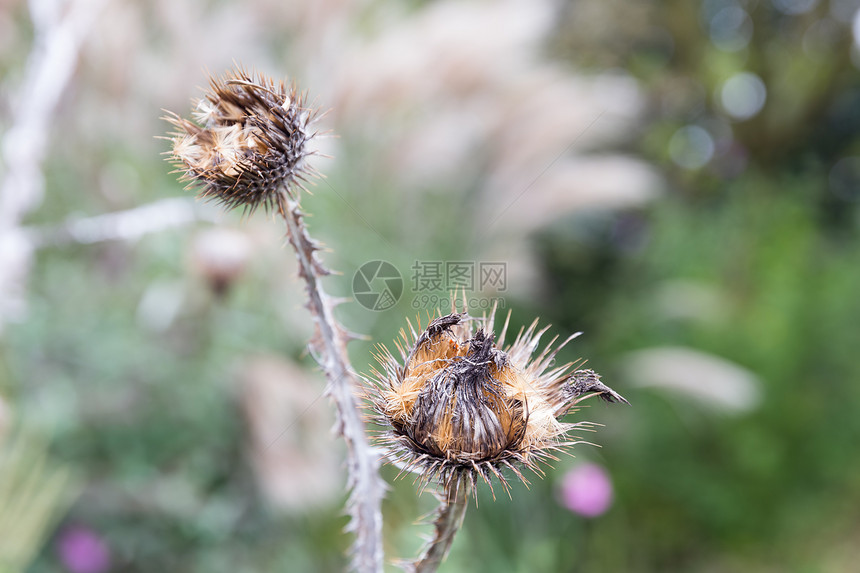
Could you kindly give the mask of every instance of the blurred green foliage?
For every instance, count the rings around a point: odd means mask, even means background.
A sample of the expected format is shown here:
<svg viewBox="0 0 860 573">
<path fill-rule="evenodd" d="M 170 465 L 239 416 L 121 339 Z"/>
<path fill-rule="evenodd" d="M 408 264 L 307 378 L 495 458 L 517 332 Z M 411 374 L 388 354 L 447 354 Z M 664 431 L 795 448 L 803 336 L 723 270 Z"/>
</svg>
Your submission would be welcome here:
<svg viewBox="0 0 860 573">
<path fill-rule="evenodd" d="M 0 441 L 0 571 L 7 572 L 21 571 L 28 566 L 40 549 L 45 532 L 51 528 L 66 509 L 74 491 L 67 468 L 59 468 L 46 459 L 46 446 L 25 431 L 18 430 L 7 438 Z"/>
</svg>

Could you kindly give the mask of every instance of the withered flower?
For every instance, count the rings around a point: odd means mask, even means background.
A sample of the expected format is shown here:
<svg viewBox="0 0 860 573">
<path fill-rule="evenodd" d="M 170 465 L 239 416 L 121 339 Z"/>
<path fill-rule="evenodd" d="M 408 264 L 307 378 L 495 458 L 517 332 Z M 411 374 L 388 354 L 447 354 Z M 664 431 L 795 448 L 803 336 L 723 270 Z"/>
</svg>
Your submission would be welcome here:
<svg viewBox="0 0 860 573">
<path fill-rule="evenodd" d="M 194 122 L 171 112 L 164 118 L 177 128 L 170 136 L 173 146 L 168 155 L 191 187 L 199 187 L 201 196 L 221 203 L 228 208 L 241 207 L 250 212 L 261 206 L 267 209 L 279 204 L 282 192 L 289 192 L 293 185 L 302 187 L 307 175 L 316 175 L 305 159 L 313 153 L 307 143 L 317 134 L 309 129 L 315 117 L 315 111 L 304 107 L 304 95 L 299 93 L 295 85 L 286 86 L 284 82 L 277 83 L 261 74 L 257 78 L 238 68 L 222 78 L 210 78 L 210 89 L 203 98 L 195 102 Z"/>
<path fill-rule="evenodd" d="M 537 330 L 537 320 L 518 335 L 510 346 L 502 351 L 510 314 L 496 343 L 493 332 L 493 317 L 478 319 L 462 313 L 454 313 L 433 320 L 419 336 L 410 325 L 410 334 L 403 330 L 397 344 L 401 361 L 383 346 L 376 357 L 380 366 L 369 379 L 368 397 L 373 407 L 376 422 L 385 428 L 381 441 L 404 470 L 415 471 L 425 483 L 434 479 L 447 486 L 465 477 L 474 488 L 477 476 L 489 484 L 493 475 L 507 488 L 506 469 L 528 484 L 520 468 L 525 467 L 542 475 L 539 462 L 556 458 L 554 454 L 582 441 L 569 435 L 572 429 L 591 427 L 589 422 L 564 422 L 559 420 L 592 391 L 608 402 L 627 402 L 624 398 L 602 383 L 598 375 L 590 370 L 570 371 L 574 364 L 553 365 L 556 354 L 575 334 L 553 349 L 555 338 L 535 357 L 540 339 L 548 327 Z"/>
</svg>

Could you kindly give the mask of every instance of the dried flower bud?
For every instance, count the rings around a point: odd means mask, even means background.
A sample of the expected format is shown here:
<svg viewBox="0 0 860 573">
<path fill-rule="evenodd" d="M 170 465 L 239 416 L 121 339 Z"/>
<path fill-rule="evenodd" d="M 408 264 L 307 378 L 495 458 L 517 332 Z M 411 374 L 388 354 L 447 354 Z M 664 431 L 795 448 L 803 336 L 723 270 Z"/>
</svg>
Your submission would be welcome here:
<svg viewBox="0 0 860 573">
<path fill-rule="evenodd" d="M 225 295 L 234 282 L 241 277 L 252 254 L 253 246 L 248 236 L 236 230 L 225 228 L 213 228 L 198 232 L 191 243 L 190 254 L 190 259 L 193 269 L 203 277 L 217 296 Z"/>
<path fill-rule="evenodd" d="M 170 112 L 165 119 L 178 129 L 169 135 L 173 145 L 170 158 L 183 174 L 182 180 L 201 188 L 201 197 L 214 199 L 229 208 L 241 207 L 250 212 L 261 206 L 267 209 L 279 204 L 282 191 L 289 191 L 292 185 L 301 187 L 307 176 L 316 174 L 306 162 L 307 156 L 314 153 L 308 149 L 308 142 L 316 133 L 309 130 L 316 112 L 303 106 L 303 94 L 298 93 L 295 85 L 286 86 L 259 74 L 257 79 L 240 69 L 228 73 L 223 79 L 211 78 L 211 90 L 198 102 L 192 115 L 195 121 L 190 121 Z"/>
<path fill-rule="evenodd" d="M 573 365 L 552 366 L 556 354 L 574 335 L 552 350 L 555 339 L 536 357 L 532 357 L 546 328 L 537 331 L 537 321 L 520 333 L 508 348 L 502 351 L 494 341 L 493 319 L 475 319 L 464 314 L 455 313 L 433 320 L 419 336 L 410 325 L 411 335 L 401 330 L 402 343 L 397 344 L 402 364 L 383 346 L 377 357 L 381 370 L 375 368 L 367 391 L 378 423 L 387 429 L 382 438 L 383 444 L 394 451 L 393 457 L 406 469 L 416 469 L 424 481 L 436 479 L 445 485 L 466 476 L 473 486 L 478 476 L 488 483 L 494 474 L 506 489 L 508 485 L 502 471 L 506 468 L 527 483 L 518 466 L 523 466 L 540 474 L 539 461 L 556 459 L 554 453 L 580 442 L 568 435 L 573 428 L 589 428 L 589 422 L 566 423 L 559 420 L 590 391 L 610 402 L 627 401 L 601 382 L 598 375 L 588 369 L 567 373 Z M 497 344 L 503 345 L 508 325 L 506 320 Z M 475 333 L 471 328 L 476 322 L 480 325 Z"/>
</svg>

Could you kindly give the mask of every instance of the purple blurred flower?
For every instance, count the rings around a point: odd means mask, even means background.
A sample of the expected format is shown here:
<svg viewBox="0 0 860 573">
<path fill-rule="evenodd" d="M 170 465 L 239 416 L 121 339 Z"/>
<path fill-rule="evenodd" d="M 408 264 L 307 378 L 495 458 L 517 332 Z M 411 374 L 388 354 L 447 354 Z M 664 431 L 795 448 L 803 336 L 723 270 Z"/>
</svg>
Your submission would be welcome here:
<svg viewBox="0 0 860 573">
<path fill-rule="evenodd" d="M 110 567 L 110 553 L 107 545 L 97 533 L 88 527 L 76 525 L 64 529 L 59 535 L 56 541 L 56 550 L 60 560 L 66 569 L 71 573 L 105 573 Z"/>
<path fill-rule="evenodd" d="M 565 474 L 561 486 L 561 500 L 563 505 L 570 510 L 585 517 L 596 517 L 606 512 L 612 503 L 613 493 L 611 481 L 605 469 L 598 465 L 591 463 L 583 463 L 574 467 Z"/>
</svg>

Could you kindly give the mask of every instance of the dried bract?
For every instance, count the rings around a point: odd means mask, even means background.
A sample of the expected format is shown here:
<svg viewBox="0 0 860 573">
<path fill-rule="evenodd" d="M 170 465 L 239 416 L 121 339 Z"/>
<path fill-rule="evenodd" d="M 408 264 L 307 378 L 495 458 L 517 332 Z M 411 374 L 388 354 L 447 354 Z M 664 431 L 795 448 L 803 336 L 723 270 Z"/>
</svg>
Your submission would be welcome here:
<svg viewBox="0 0 860 573">
<path fill-rule="evenodd" d="M 313 153 L 307 143 L 317 134 L 309 129 L 315 117 L 315 111 L 304 107 L 303 97 L 294 85 L 287 86 L 260 75 L 256 78 L 240 69 L 229 73 L 223 78 L 211 78 L 210 90 L 197 102 L 192 122 L 170 112 L 165 118 L 177 129 L 169 135 L 173 145 L 168 155 L 191 187 L 199 187 L 201 196 L 218 201 L 228 208 L 241 207 L 250 212 L 261 206 L 267 209 L 279 204 L 282 191 L 289 192 L 293 186 L 302 187 L 308 175 L 316 175 L 305 159 Z"/>
<path fill-rule="evenodd" d="M 538 356 L 533 356 L 547 327 L 537 331 L 537 321 L 519 334 L 510 346 L 502 350 L 508 325 L 506 321 L 498 342 L 494 340 L 493 319 L 477 319 L 464 314 L 454 313 L 433 320 L 422 334 L 401 332 L 402 341 L 397 344 L 401 360 L 383 347 L 377 357 L 380 366 L 369 380 L 368 397 L 373 406 L 376 422 L 386 428 L 381 440 L 404 470 L 415 470 L 425 482 L 434 479 L 446 485 L 465 476 L 474 487 L 477 476 L 489 483 L 495 475 L 507 489 L 506 469 L 527 483 L 519 468 L 525 467 L 541 474 L 539 462 L 555 458 L 555 453 L 580 442 L 568 434 L 575 428 L 588 428 L 589 422 L 568 423 L 559 420 L 591 391 L 609 402 L 628 402 L 602 382 L 592 370 L 570 371 L 574 364 L 553 365 L 556 354 L 574 335 L 553 349 L 554 338 Z"/>
</svg>

